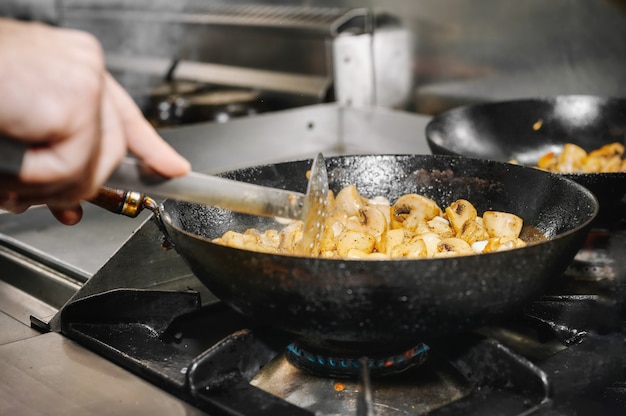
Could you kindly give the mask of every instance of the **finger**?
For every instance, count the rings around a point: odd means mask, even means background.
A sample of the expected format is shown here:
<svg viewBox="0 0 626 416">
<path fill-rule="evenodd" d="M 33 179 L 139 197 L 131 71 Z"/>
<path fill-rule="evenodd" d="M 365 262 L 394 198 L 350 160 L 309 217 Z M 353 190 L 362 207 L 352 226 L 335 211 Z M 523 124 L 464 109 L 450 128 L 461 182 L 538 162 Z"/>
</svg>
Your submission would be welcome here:
<svg viewBox="0 0 626 416">
<path fill-rule="evenodd" d="M 75 204 L 81 199 L 90 194 L 94 173 L 93 161 L 97 160 L 100 130 L 99 115 L 96 119 L 75 130 L 68 131 L 65 137 L 50 141 L 46 144 L 30 146 L 25 152 L 18 178 L 23 187 L 20 191 L 20 197 L 29 198 L 36 190 L 41 196 L 53 195 L 58 198 L 67 200 L 68 204 Z"/>
<path fill-rule="evenodd" d="M 75 101 L 80 101 L 84 107 L 75 108 L 71 103 L 64 102 L 59 98 L 56 107 L 50 103 L 40 110 L 42 120 L 48 124 L 55 127 L 45 134 L 46 142 L 29 146 L 23 156 L 19 177 L 22 182 L 30 184 L 81 183 L 85 181 L 84 177 L 90 177 L 93 173 L 91 166 L 97 155 L 101 130 L 101 111 L 102 91 L 104 79 L 104 73 L 100 73 L 99 83 L 98 76 L 93 76 L 88 80 L 83 78 L 80 83 L 82 87 Z M 77 92 L 69 90 L 68 94 Z"/>
<path fill-rule="evenodd" d="M 74 225 L 78 223 L 82 218 L 83 214 L 82 207 L 78 205 L 68 208 L 60 208 L 48 205 L 48 207 L 53 216 L 60 222 L 65 225 Z"/>
<path fill-rule="evenodd" d="M 21 182 L 15 175 L 0 175 L 0 205 L 5 207 L 12 212 L 22 212 L 29 207 L 33 205 L 50 204 L 60 207 L 73 207 L 81 200 L 75 196 L 74 185 L 70 183 L 38 184 L 30 184 Z"/>
<path fill-rule="evenodd" d="M 26 200 L 35 199 L 40 199 L 44 202 L 46 198 L 59 194 L 62 194 L 68 186 L 67 184 L 63 183 L 41 184 L 35 184 L 25 183 L 18 179 L 18 177 L 13 175 L 0 175 L 0 193 L 14 192 L 19 195 L 20 199 Z"/>
<path fill-rule="evenodd" d="M 111 90 L 105 80 L 105 87 L 103 91 L 101 107 L 101 132 L 102 136 L 100 142 L 99 155 L 91 189 L 89 189 L 92 197 L 116 168 L 127 153 L 127 148 L 120 114 L 112 98 Z"/>
<path fill-rule="evenodd" d="M 20 214 L 25 212 L 31 206 L 18 206 L 20 207 L 14 206 L 5 206 L 2 204 L 0 204 L 0 209 L 2 209 L 13 214 Z"/>
<path fill-rule="evenodd" d="M 131 152 L 149 166 L 161 174 L 170 177 L 182 176 L 189 172 L 190 168 L 189 162 L 175 151 L 170 145 L 161 138 L 145 118 L 132 99 L 114 79 L 108 74 L 107 79 L 112 99 L 119 114 L 129 150 Z"/>
<path fill-rule="evenodd" d="M 24 204 L 20 203 L 17 193 L 13 192 L 8 192 L 0 194 L 0 208 L 7 211 L 12 213 L 17 214 L 21 213 L 25 211 L 29 208 L 29 205 Z"/>
<path fill-rule="evenodd" d="M 89 156 L 87 151 L 83 150 L 83 146 L 76 146 L 74 140 L 63 140 L 46 145 L 29 147 L 25 153 L 19 175 L 19 179 L 25 183 L 40 184 L 63 182 L 70 180 L 73 175 L 83 170 L 82 165 L 84 162 L 85 158 Z"/>
</svg>

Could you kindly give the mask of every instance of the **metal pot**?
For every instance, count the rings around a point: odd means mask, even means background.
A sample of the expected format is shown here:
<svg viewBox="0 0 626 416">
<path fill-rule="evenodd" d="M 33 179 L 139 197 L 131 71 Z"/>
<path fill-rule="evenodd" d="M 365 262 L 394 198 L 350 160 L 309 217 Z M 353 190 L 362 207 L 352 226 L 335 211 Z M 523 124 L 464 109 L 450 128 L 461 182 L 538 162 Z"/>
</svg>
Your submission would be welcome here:
<svg viewBox="0 0 626 416">
<path fill-rule="evenodd" d="M 443 207 L 460 198 L 470 200 L 481 213 L 486 210 L 501 210 L 515 213 L 544 234 L 547 240 L 509 251 L 461 257 L 411 260 L 369 261 L 322 259 L 258 253 L 219 245 L 210 241 L 228 230 L 242 231 L 253 226 L 260 229 L 281 227 L 272 219 L 239 214 L 217 208 L 169 200 L 161 208 L 164 227 L 175 248 L 199 279 L 219 298 L 239 312 L 268 325 L 291 333 L 303 343 L 319 350 L 354 352 L 358 354 L 396 352 L 424 341 L 457 332 L 471 330 L 506 317 L 543 293 L 548 285 L 557 281 L 582 245 L 598 209 L 597 199 L 587 189 L 561 176 L 529 168 L 491 161 L 447 156 L 387 155 L 328 157 L 329 187 L 336 192 L 352 183 L 367 197 L 382 195 L 393 201 L 405 193 L 419 193 L 434 199 Z M 305 190 L 307 185 L 305 174 L 311 161 L 306 160 L 247 168 L 225 173 L 227 178 L 297 191 Z"/>
<path fill-rule="evenodd" d="M 535 166 L 542 155 L 550 151 L 560 151 L 566 143 L 575 143 L 588 152 L 609 143 L 618 142 L 626 145 L 626 98 L 616 98 L 582 95 L 568 95 L 552 97 L 525 99 L 469 105 L 450 110 L 433 118 L 427 126 L 426 131 L 428 145 L 433 153 L 454 155 L 502 161 L 515 160 L 526 166 Z M 602 207 L 608 210 L 626 195 L 626 172 L 610 173 L 563 173 L 562 175 L 579 183 L 591 190 L 599 200 Z"/>
</svg>

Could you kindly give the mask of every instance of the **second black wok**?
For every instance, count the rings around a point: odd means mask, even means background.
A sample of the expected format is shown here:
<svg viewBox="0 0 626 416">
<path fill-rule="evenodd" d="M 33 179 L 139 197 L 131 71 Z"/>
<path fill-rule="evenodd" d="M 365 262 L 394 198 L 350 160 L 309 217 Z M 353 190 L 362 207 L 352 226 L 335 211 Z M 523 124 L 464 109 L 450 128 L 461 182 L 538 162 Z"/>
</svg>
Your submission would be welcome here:
<svg viewBox="0 0 626 416">
<path fill-rule="evenodd" d="M 169 200 L 162 206 L 165 228 L 176 249 L 188 263 L 195 274 L 213 293 L 236 310 L 263 323 L 288 332 L 306 344 L 319 350 L 391 353 L 440 336 L 476 328 L 507 316 L 542 294 L 547 285 L 560 277 L 583 243 L 598 208 L 597 201 L 587 189 L 560 176 L 529 168 L 491 161 L 445 156 L 388 155 L 328 157 L 329 187 L 336 192 L 349 184 L 355 184 L 360 193 L 368 197 L 385 196 L 392 202 L 405 193 L 418 193 L 434 199 L 443 207 L 460 198 L 470 200 L 481 213 L 486 210 L 501 210 L 515 213 L 544 234 L 547 240 L 524 248 L 501 252 L 461 257 L 414 260 L 364 261 L 298 257 L 255 252 L 218 245 L 210 241 L 228 230 L 242 231 L 251 227 L 262 229 L 282 227 L 272 219 L 239 214 L 217 208 Z M 223 174 L 232 179 L 299 191 L 307 189 L 306 173 L 311 161 L 304 160 L 242 169 Z"/>
<path fill-rule="evenodd" d="M 626 145 L 626 98 L 593 96 L 589 95 L 566 95 L 551 97 L 522 99 L 469 105 L 450 110 L 435 116 L 427 126 L 426 134 L 429 147 L 434 154 L 449 154 L 507 162 L 513 160 L 527 166 L 536 166 L 540 157 L 551 150 L 558 154 L 566 143 L 576 144 L 588 152 L 610 143 L 616 142 Z M 609 173 L 562 173 L 567 177 L 585 186 L 595 194 L 603 208 L 611 208 L 626 195 L 626 172 Z"/>
</svg>

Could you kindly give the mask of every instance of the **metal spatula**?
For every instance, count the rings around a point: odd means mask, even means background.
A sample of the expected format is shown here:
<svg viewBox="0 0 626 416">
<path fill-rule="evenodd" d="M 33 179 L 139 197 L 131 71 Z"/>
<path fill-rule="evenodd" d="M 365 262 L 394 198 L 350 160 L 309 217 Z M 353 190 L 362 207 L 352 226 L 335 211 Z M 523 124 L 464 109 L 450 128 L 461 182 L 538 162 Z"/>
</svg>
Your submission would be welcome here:
<svg viewBox="0 0 626 416">
<path fill-rule="evenodd" d="M 310 172 L 310 176 L 306 194 L 242 182 L 211 175 L 192 172 L 183 177 L 170 179 L 145 169 L 136 159 L 126 158 L 113 173 L 106 183 L 108 187 L 142 192 L 148 195 L 219 207 L 225 209 L 246 214 L 303 220 L 304 224 L 302 241 L 296 251 L 297 255 L 319 255 L 320 240 L 324 230 L 328 191 L 328 180 L 324 158 L 320 152 L 313 161 Z"/>
<path fill-rule="evenodd" d="M 246 214 L 304 220 L 304 225 L 302 242 L 297 251 L 297 255 L 317 255 L 319 251 L 319 242 L 323 232 L 328 190 L 328 181 L 325 163 L 322 154 L 318 154 L 312 163 L 309 182 L 306 194 L 251 184 L 214 176 L 192 172 L 183 177 L 170 179 L 148 170 L 135 159 L 127 157 L 113 173 L 107 182 L 106 186 L 123 190 L 140 192 L 149 195 L 214 206 Z M 15 175 L 19 174 L 23 157 L 28 147 L 22 142 L 0 135 L 0 173 Z"/>
</svg>

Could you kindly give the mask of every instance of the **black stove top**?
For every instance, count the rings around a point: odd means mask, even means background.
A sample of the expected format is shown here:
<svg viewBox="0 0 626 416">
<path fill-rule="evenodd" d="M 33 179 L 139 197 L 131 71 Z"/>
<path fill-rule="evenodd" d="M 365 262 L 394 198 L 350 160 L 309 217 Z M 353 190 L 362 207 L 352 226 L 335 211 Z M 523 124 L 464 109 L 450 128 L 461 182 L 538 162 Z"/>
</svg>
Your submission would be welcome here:
<svg viewBox="0 0 626 416">
<path fill-rule="evenodd" d="M 573 263 L 553 291 L 531 304 L 516 317 L 498 325 L 433 341 L 420 347 L 425 354 L 418 364 L 396 374 L 380 376 L 366 369 L 379 365 L 364 357 L 354 357 L 355 370 L 350 377 L 314 374 L 296 366 L 288 356 L 294 340 L 288 335 L 252 322 L 213 298 L 208 299 L 196 290 L 170 290 L 123 287 L 85 296 L 67 304 L 60 315 L 62 333 L 165 390 L 185 400 L 212 415 L 404 415 L 411 414 L 454 415 L 562 415 L 585 414 L 622 415 L 626 407 L 626 349 L 624 341 L 626 260 L 620 255 L 626 252 L 626 223 L 622 220 L 594 229 Z"/>
</svg>

